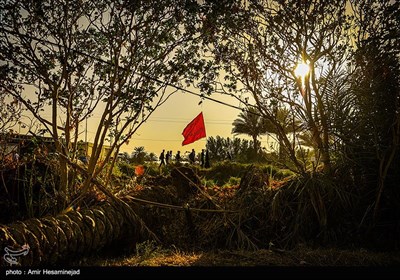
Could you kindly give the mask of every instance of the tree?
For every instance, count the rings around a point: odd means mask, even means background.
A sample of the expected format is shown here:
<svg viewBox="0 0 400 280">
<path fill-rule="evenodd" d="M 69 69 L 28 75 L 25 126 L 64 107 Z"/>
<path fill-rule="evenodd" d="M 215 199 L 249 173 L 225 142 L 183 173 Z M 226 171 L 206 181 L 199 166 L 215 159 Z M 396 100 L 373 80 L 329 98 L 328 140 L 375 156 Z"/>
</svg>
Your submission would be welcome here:
<svg viewBox="0 0 400 280">
<path fill-rule="evenodd" d="M 352 97 L 352 122 L 347 123 L 338 130 L 340 136 L 345 144 L 347 154 L 352 160 L 354 172 L 363 187 L 363 191 L 367 196 L 367 204 L 371 204 L 370 199 L 374 200 L 374 208 L 372 216 L 373 225 L 377 223 L 382 202 L 386 205 L 386 220 L 398 219 L 398 207 L 388 206 L 397 204 L 399 194 L 397 183 L 399 179 L 398 167 L 400 163 L 399 147 L 400 139 L 400 46 L 399 36 L 400 20 L 398 16 L 400 9 L 400 4 L 380 1 L 370 1 L 366 3 L 357 0 L 353 9 L 358 20 L 360 33 L 357 39 L 357 50 L 354 57 L 355 68 L 351 81 L 351 87 L 349 93 Z M 395 214 L 395 218 L 389 218 Z"/>
<path fill-rule="evenodd" d="M 272 123 L 284 147 L 288 152 L 288 157 L 298 172 L 305 172 L 305 167 L 296 157 L 295 148 L 285 132 L 284 128 L 276 119 L 277 108 L 287 108 L 296 119 L 300 120 L 304 128 L 311 132 L 316 153 L 320 155 L 324 171 L 327 173 L 331 172 L 331 156 L 334 148 L 331 143 L 333 135 L 330 119 L 330 95 L 335 94 L 340 71 L 345 69 L 351 53 L 350 37 L 351 33 L 351 16 L 346 8 L 346 1 L 301 1 L 295 0 L 275 1 L 271 0 L 259 1 L 254 0 L 242 5 L 236 4 L 236 13 L 227 16 L 222 10 L 220 14 L 224 19 L 224 25 L 216 25 L 213 33 L 207 43 L 211 42 L 215 60 L 227 74 L 225 81 L 220 84 L 223 92 L 240 97 L 243 92 L 250 93 L 259 112 L 264 118 Z M 299 75 L 295 68 L 301 63 L 307 64 L 308 70 Z M 215 15 L 207 18 L 210 22 L 215 22 Z"/>
<path fill-rule="evenodd" d="M 207 138 L 207 143 L 206 145 L 214 161 L 220 161 L 232 159 L 233 160 L 246 163 L 254 161 L 261 159 L 259 158 L 254 158 L 254 148 L 253 142 L 245 139 L 237 138 L 237 137 L 232 139 L 228 137 L 226 138 L 217 135 L 215 138 L 211 136 Z"/>
<path fill-rule="evenodd" d="M 144 148 L 143 146 L 138 146 L 140 147 L 135 147 L 133 152 L 132 155 L 132 161 L 135 163 L 143 164 L 145 160 L 147 153 Z"/>
<path fill-rule="evenodd" d="M 153 152 L 149 152 L 151 153 L 146 154 L 145 160 L 148 161 L 152 162 L 156 162 L 158 160 L 156 154 Z"/>
<path fill-rule="evenodd" d="M 20 107 L 17 100 L 6 100 L 8 99 L 5 93 L 0 93 L 0 135 L 3 135 L 9 132 L 14 129 L 14 127 L 18 124 L 20 113 Z"/>
<path fill-rule="evenodd" d="M 232 126 L 233 124 L 232 133 L 235 134 L 245 134 L 250 136 L 253 140 L 253 144 L 254 154 L 257 155 L 259 151 L 260 147 L 260 142 L 258 141 L 258 137 L 267 133 L 267 128 L 266 124 L 263 119 L 258 112 L 254 107 L 249 107 L 249 108 L 240 113 L 238 118 L 233 121 Z"/>
<path fill-rule="evenodd" d="M 129 163 L 131 162 L 131 158 L 129 154 L 130 153 L 124 152 L 123 153 L 119 153 L 118 155 L 118 159 L 124 162 Z"/>
<path fill-rule="evenodd" d="M 207 141 L 206 146 L 212 156 L 214 160 L 218 161 L 227 159 L 227 152 L 228 154 L 230 147 L 225 146 L 225 139 L 218 135 L 215 137 L 211 136 L 207 137 Z"/>
<path fill-rule="evenodd" d="M 32 116 L 40 122 L 44 131 L 53 137 L 59 158 L 61 174 L 60 194 L 68 200 L 73 184 L 72 180 L 74 171 L 70 167 L 71 162 L 76 161 L 78 139 L 82 129 L 81 123 L 95 114 L 100 116 L 96 126 L 92 153 L 89 160 L 83 190 L 87 190 L 91 184 L 92 179 L 108 168 L 105 185 L 109 179 L 119 150 L 156 109 L 174 92 L 167 88 L 170 83 L 178 84 L 184 80 L 190 82 L 205 63 L 198 62 L 196 53 L 194 27 L 197 20 L 197 3 L 177 0 L 170 0 L 159 2 L 146 1 L 72 0 L 67 2 L 59 0 L 29 1 L 14 1 L 1 2 L 0 9 L 2 24 L 0 31 L 0 54 L 2 62 L 1 69 L 5 75 L 2 79 L 1 91 L 13 96 Z M 101 164 L 97 162 L 107 139 L 111 146 Z"/>
<path fill-rule="evenodd" d="M 294 135 L 300 136 L 296 133 L 303 129 L 302 126 L 301 121 L 294 116 L 291 111 L 286 108 L 277 108 L 274 114 L 274 122 L 267 120 L 265 120 L 267 133 L 272 133 L 276 135 L 278 140 L 279 146 L 279 159 L 281 163 L 284 163 L 285 151 L 285 143 L 282 134 L 282 131 L 286 137 L 289 133 L 293 135 L 292 146 L 293 151 L 296 147 L 296 142 L 297 140 Z"/>
<path fill-rule="evenodd" d="M 399 129 L 398 108 L 398 98 L 399 20 L 400 4 L 396 1 L 339 1 L 253 0 L 243 5 L 237 4 L 237 12 L 233 15 L 220 14 L 224 19 L 224 25 L 216 25 L 210 39 L 215 60 L 228 75 L 224 82 L 225 92 L 239 97 L 245 92 L 250 93 L 260 113 L 275 126 L 294 166 L 301 172 L 306 171 L 304 164 L 298 160 L 292 145 L 274 114 L 278 108 L 286 108 L 302 122 L 303 128 L 307 130 L 316 156 L 321 160 L 323 170 L 326 174 L 333 175 L 335 159 L 349 159 L 344 151 L 352 150 L 352 160 L 362 167 L 364 174 L 370 174 L 377 179 L 377 188 L 373 203 L 375 220 L 384 191 L 385 181 L 389 178 L 397 178 L 394 171 L 398 157 Z M 231 20 L 239 17 L 240 26 Z M 300 64 L 305 72 L 297 71 Z M 207 18 L 215 23 L 215 16 Z M 297 131 L 304 135 L 306 131 Z"/>
</svg>

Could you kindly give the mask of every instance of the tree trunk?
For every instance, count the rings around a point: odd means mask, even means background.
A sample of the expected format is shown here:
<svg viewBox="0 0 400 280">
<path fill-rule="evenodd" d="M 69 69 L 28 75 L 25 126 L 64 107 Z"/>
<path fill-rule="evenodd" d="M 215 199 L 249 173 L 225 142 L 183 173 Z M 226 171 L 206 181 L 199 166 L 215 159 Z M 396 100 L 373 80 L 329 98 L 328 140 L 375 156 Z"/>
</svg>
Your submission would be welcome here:
<svg viewBox="0 0 400 280">
<path fill-rule="evenodd" d="M 117 241 L 128 241 L 134 244 L 137 240 L 141 226 L 129 206 L 123 203 L 118 203 L 115 201 L 111 203 L 107 202 L 91 209 L 87 209 L 80 211 L 71 210 L 55 217 L 47 217 L 39 219 L 35 218 L 24 221 L 16 222 L 8 226 L 0 225 L 0 248 L 16 251 L 21 250 L 25 244 L 29 244 L 29 249 L 26 255 L 14 256 L 15 260 L 17 260 L 19 265 L 28 266 L 55 264 L 74 256 L 80 256 L 85 253 L 97 251 L 108 245 L 113 244 Z M 10 266 L 9 260 L 12 256 L 6 253 L 4 258 L 0 258 L 0 266 Z"/>
<path fill-rule="evenodd" d="M 253 145 L 255 156 L 258 154 L 258 149 L 257 140 L 257 136 L 252 135 L 254 136 L 252 136 L 253 140 Z"/>
</svg>

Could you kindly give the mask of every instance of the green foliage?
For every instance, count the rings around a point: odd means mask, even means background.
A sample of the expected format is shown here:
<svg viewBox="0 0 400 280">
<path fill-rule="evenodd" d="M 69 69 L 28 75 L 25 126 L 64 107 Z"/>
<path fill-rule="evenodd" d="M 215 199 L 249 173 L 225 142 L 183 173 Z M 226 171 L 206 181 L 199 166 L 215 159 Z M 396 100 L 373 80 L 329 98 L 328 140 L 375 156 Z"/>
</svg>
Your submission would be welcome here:
<svg viewBox="0 0 400 280">
<path fill-rule="evenodd" d="M 272 165 L 264 165 L 266 166 L 262 166 L 261 169 L 262 171 L 272 177 L 275 177 L 278 172 L 280 171 L 279 168 L 276 167 Z"/>
<path fill-rule="evenodd" d="M 245 110 L 239 114 L 238 118 L 233 121 L 232 126 L 233 124 L 232 133 L 235 134 L 245 134 L 250 136 L 253 140 L 253 150 L 257 153 L 260 148 L 259 143 L 257 140 L 258 137 L 267 133 L 268 129 L 267 124 L 258 110 L 254 107 L 250 107 L 246 110 Z"/>
<path fill-rule="evenodd" d="M 239 185 L 241 180 L 241 178 L 239 177 L 230 177 L 227 183 L 225 183 L 229 186 L 232 186 Z"/>
<path fill-rule="evenodd" d="M 260 167 L 263 172 L 267 174 L 272 178 L 276 179 L 277 180 L 282 179 L 293 175 L 295 174 L 291 171 L 287 169 L 282 169 L 277 167 L 273 165 L 261 165 Z"/>
<path fill-rule="evenodd" d="M 219 186 L 221 186 L 228 182 L 231 177 L 241 177 L 245 172 L 248 165 L 249 164 L 244 164 L 228 161 L 221 161 L 223 162 L 218 162 L 212 166 L 209 170 L 205 171 L 202 172 L 204 172 L 204 176 L 206 179 L 210 179 L 214 180 L 215 184 Z"/>
<path fill-rule="evenodd" d="M 211 188 L 215 186 L 216 186 L 216 184 L 213 179 L 209 179 L 201 178 L 201 182 L 202 186 L 203 186 L 207 188 Z"/>
<path fill-rule="evenodd" d="M 148 163 L 144 164 L 146 171 L 146 173 L 144 174 L 151 176 L 156 176 L 160 174 L 160 172 L 158 168 L 158 163 L 154 162 L 152 163 Z"/>
<path fill-rule="evenodd" d="M 211 180 L 213 181 L 213 183 L 219 186 L 226 184 L 236 185 L 247 171 L 252 164 L 245 164 L 236 162 L 228 161 L 221 161 L 216 163 L 209 169 L 205 169 L 199 170 L 200 174 L 204 177 L 206 181 Z M 293 175 L 294 173 L 292 171 L 285 169 L 281 169 L 275 166 L 271 165 L 254 165 L 259 168 L 261 172 L 272 178 L 279 180 Z"/>
<path fill-rule="evenodd" d="M 276 171 L 274 178 L 277 179 L 281 179 L 289 177 L 294 175 L 295 173 L 293 171 L 286 169 L 280 169 L 277 173 Z"/>
<path fill-rule="evenodd" d="M 131 164 L 124 161 L 119 161 L 117 164 L 117 166 L 122 176 L 126 178 L 130 178 L 134 176 L 135 174 L 135 167 Z M 113 174 L 116 175 L 117 177 L 117 174 Z"/>
<path fill-rule="evenodd" d="M 229 138 L 230 137 L 224 138 L 217 135 L 216 137 L 211 136 L 207 138 L 207 147 L 210 153 L 211 161 L 218 161 L 231 160 L 243 163 L 256 162 L 263 160 L 263 156 L 261 152 L 256 155 L 254 152 L 253 141 L 234 137 L 233 139 Z"/>
<path fill-rule="evenodd" d="M 133 152 L 132 155 L 131 160 L 133 163 L 142 164 L 144 163 L 147 155 L 148 155 L 143 146 L 139 146 L 141 147 L 135 147 Z"/>
<path fill-rule="evenodd" d="M 130 1 L 126 3 L 103 0 L 72 0 L 67 2 L 59 0 L 36 1 L 0 1 L 0 15 L 2 26 L 0 32 L 0 56 L 2 61 L 0 82 L 11 96 L 15 98 L 32 119 L 32 123 L 38 123 L 45 132 L 53 136 L 56 143 L 62 138 L 63 144 L 56 145 L 56 149 L 60 156 L 60 173 L 61 181 L 58 187 L 66 196 L 68 201 L 69 189 L 73 183 L 69 178 L 68 160 L 74 161 L 74 157 L 77 153 L 77 145 L 72 144 L 79 138 L 81 125 L 96 112 L 100 116 L 95 126 L 89 129 L 99 137 L 94 137 L 93 151 L 89 159 L 88 170 L 89 177 L 85 179 L 83 190 L 88 190 L 92 183 L 90 177 L 105 167 L 104 176 L 110 176 L 113 163 L 111 159 L 155 110 L 165 102 L 169 95 L 165 93 L 170 83 L 180 86 L 185 82 L 190 84 L 203 79 L 199 73 L 206 73 L 212 66 L 202 54 L 196 32 L 199 12 L 199 3 L 179 0 L 166 0 L 161 2 L 147 1 Z M 100 148 L 109 140 L 111 145 L 101 157 L 107 165 L 97 164 L 100 159 L 100 152 L 95 150 Z M 137 150 L 136 163 L 144 163 L 143 151 Z M 27 95 L 22 84 L 37 89 Z M 48 118 L 38 115 L 53 109 L 53 114 Z"/>
</svg>

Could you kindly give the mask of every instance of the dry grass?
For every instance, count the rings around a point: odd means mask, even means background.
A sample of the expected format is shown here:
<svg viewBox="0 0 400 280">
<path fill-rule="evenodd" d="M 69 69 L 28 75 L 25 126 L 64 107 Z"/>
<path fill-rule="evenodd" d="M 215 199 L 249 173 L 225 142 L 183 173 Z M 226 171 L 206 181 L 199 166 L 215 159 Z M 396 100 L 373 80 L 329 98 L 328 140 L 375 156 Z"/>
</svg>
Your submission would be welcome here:
<svg viewBox="0 0 400 280">
<path fill-rule="evenodd" d="M 379 267 L 394 266 L 399 267 L 400 263 L 400 255 L 398 252 L 394 253 L 385 253 L 373 252 L 361 249 L 357 250 L 321 249 L 299 248 L 290 251 L 278 250 L 238 251 L 233 251 L 221 250 L 213 252 L 184 252 L 172 247 L 172 249 L 154 249 L 141 255 L 137 254 L 113 258 L 95 257 L 83 260 L 73 265 L 90 266 L 148 266 L 152 267 L 159 266 L 181 266 L 185 267 L 190 266 L 213 267 L 221 266 L 250 267 L 257 266 L 286 267 L 290 266 L 303 267 L 311 266 L 314 267 L 365 267 L 370 266 Z"/>
</svg>

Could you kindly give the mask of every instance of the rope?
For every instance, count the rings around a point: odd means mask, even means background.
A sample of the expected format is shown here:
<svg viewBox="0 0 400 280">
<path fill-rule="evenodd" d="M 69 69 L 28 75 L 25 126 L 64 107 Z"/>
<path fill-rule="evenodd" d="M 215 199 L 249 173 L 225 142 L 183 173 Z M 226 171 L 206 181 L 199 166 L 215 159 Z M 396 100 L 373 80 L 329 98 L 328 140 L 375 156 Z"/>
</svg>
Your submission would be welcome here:
<svg viewBox="0 0 400 280">
<path fill-rule="evenodd" d="M 173 205 L 157 202 L 147 200 L 134 197 L 130 196 L 126 196 L 126 198 L 142 203 L 157 206 L 161 208 L 167 208 L 172 209 L 185 211 L 188 210 L 200 212 L 205 212 L 224 213 L 238 213 L 239 211 L 228 210 L 216 209 L 205 209 L 195 208 L 191 208 L 187 205 L 188 206 L 181 206 Z"/>
</svg>

